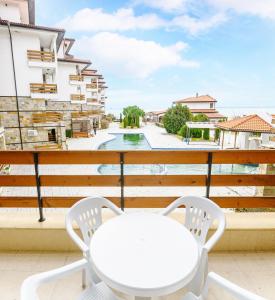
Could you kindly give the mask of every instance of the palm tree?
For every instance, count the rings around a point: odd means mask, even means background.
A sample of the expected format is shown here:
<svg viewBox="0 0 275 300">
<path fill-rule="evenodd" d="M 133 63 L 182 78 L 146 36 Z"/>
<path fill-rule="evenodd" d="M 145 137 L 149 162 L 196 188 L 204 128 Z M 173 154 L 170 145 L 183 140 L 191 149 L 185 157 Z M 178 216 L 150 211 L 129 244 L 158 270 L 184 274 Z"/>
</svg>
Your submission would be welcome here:
<svg viewBox="0 0 275 300">
<path fill-rule="evenodd" d="M 142 118 L 145 114 L 144 111 L 137 106 L 129 106 L 123 109 L 124 121 L 123 119 L 124 128 L 128 127 L 126 126 L 136 127 L 140 127 L 139 120 L 141 116 Z"/>
</svg>

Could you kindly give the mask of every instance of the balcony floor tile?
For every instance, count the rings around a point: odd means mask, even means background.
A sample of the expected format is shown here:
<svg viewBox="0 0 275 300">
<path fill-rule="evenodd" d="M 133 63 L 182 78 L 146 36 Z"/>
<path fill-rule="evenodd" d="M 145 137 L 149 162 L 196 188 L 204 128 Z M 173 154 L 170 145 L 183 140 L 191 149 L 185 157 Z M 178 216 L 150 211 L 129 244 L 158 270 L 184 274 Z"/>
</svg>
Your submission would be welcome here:
<svg viewBox="0 0 275 300">
<path fill-rule="evenodd" d="M 221 253 L 217 252 L 210 255 L 209 262 L 209 269 L 216 272 L 234 282 L 260 295 L 269 299 L 275 299 L 275 288 L 274 284 L 275 274 L 275 252 L 255 252 L 251 253 L 235 252 L 231 252 Z M 1 278 L 0 283 L 1 299 L 10 300 L 19 300 L 20 285 L 25 278 L 35 273 L 52 269 L 72 262 L 81 258 L 81 254 L 77 253 L 36 252 L 18 252 L 8 253 L 2 252 L 0 255 L 0 268 Z M 81 290 L 81 273 L 77 273 L 72 276 L 60 281 L 44 285 L 38 290 L 42 300 L 73 299 Z M 226 300 L 232 299 L 222 291 L 220 289 L 211 287 L 208 298 L 215 300 L 221 299 Z M 182 291 L 169 296 L 168 295 L 167 300 L 179 300 L 182 295 Z"/>
</svg>

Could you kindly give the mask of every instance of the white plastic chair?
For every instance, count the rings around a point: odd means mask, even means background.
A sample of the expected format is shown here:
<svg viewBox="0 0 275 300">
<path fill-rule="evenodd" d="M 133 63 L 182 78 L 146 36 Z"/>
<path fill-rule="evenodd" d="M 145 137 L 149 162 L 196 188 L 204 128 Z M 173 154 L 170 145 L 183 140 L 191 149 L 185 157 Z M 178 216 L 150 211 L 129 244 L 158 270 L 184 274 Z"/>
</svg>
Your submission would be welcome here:
<svg viewBox="0 0 275 300">
<path fill-rule="evenodd" d="M 89 261 L 89 251 L 90 241 L 93 234 L 99 227 L 102 223 L 102 208 L 105 207 L 110 209 L 117 215 L 123 214 L 123 211 L 121 210 L 115 205 L 110 201 L 105 198 L 101 197 L 88 197 L 81 200 L 72 206 L 69 210 L 66 216 L 66 228 L 68 233 L 72 239 L 76 244 L 82 251 L 85 258 Z M 96 283 L 100 281 L 91 267 L 86 270 L 90 272 L 90 276 Z M 74 221 L 79 228 L 81 232 L 82 238 L 77 234 L 74 228 Z M 86 285 L 86 280 L 85 269 L 83 272 L 82 283 L 84 289 Z"/>
<path fill-rule="evenodd" d="M 176 200 L 160 213 L 165 216 L 171 213 L 172 211 L 181 206 L 185 206 L 185 219 L 184 226 L 192 233 L 198 244 L 200 252 L 200 263 L 195 277 L 187 288 L 194 292 L 195 294 L 199 295 L 204 284 L 206 276 L 208 272 L 208 253 L 220 238 L 224 232 L 226 223 L 224 214 L 220 207 L 210 200 L 204 197 L 194 196 L 185 196 Z M 211 237 L 206 242 L 208 230 L 215 220 L 218 221 L 218 225 L 217 229 Z"/>
<path fill-rule="evenodd" d="M 82 259 L 73 263 L 53 270 L 30 276 L 24 281 L 21 287 L 21 300 L 39 300 L 37 292 L 38 287 L 44 283 L 46 283 L 56 279 L 60 279 L 64 277 L 72 274 L 75 272 L 85 269 L 89 267 L 89 263 L 86 259 Z M 93 284 L 85 290 L 78 296 L 77 300 L 118 300 L 115 296 L 113 292 L 102 282 L 97 284 Z"/>
<path fill-rule="evenodd" d="M 207 299 L 208 291 L 210 285 L 215 285 L 222 288 L 222 289 L 226 291 L 234 297 L 239 300 L 265 300 L 265 298 L 259 296 L 247 290 L 240 287 L 217 274 L 213 272 L 210 272 L 207 277 L 206 282 L 201 295 L 197 296 L 190 292 L 183 297 L 182 300 L 203 300 Z"/>
</svg>

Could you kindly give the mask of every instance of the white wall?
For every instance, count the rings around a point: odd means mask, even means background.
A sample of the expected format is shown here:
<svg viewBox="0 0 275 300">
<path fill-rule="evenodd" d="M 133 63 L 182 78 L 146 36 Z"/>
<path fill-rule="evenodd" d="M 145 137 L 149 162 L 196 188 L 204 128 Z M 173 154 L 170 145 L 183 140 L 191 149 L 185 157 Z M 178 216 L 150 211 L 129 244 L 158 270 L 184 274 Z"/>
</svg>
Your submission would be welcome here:
<svg viewBox="0 0 275 300">
<path fill-rule="evenodd" d="M 253 141 L 249 141 L 249 136 L 250 138 L 251 134 L 250 132 L 238 132 L 237 135 L 236 144 L 236 148 L 243 149 L 256 149 Z M 224 132 L 224 142 L 223 147 L 226 148 L 233 148 L 234 146 L 235 136 L 235 132 L 225 131 Z M 222 132 L 221 134 L 221 144 L 222 142 Z"/>
<path fill-rule="evenodd" d="M 18 6 L 13 4 L 7 4 L 7 7 L 2 1 L 0 4 L 0 18 L 2 18 L 4 20 L 8 20 L 14 22 L 21 22 L 20 15 L 20 10 Z"/>
<path fill-rule="evenodd" d="M 12 31 L 13 49 L 14 53 L 15 67 L 17 83 L 18 92 L 18 96 L 30 96 L 30 83 L 43 83 L 42 68 L 36 67 L 30 67 L 28 63 L 27 50 L 40 50 L 40 45 L 39 32 L 32 31 L 28 30 L 20 30 L 16 29 L 16 33 L 12 27 Z M 8 29 L 6 26 L 0 26 L 0 43 L 1 47 L 0 64 L 1 68 L 0 69 L 1 84 L 0 85 L 0 96 L 14 96 L 15 94 L 13 72 L 11 50 Z M 54 33 L 48 33 L 54 38 Z"/>
<path fill-rule="evenodd" d="M 39 39 L 37 36 L 20 32 L 12 32 L 15 67 L 17 82 L 18 96 L 30 96 L 30 89 L 29 84 L 31 83 L 42 82 L 42 69 L 36 68 L 30 68 L 28 64 L 27 53 L 28 49 L 36 50 L 40 50 L 40 44 Z M 0 32 L 0 39 L 1 49 L 0 64 L 1 68 L 0 71 L 1 75 L 0 96 L 15 96 L 14 83 L 12 61 L 11 51 L 9 38 L 8 29 L 4 27 L 1 27 Z"/>
<path fill-rule="evenodd" d="M 210 109 L 210 103 L 208 102 L 196 102 L 192 103 L 183 103 L 183 105 L 185 105 L 191 109 Z M 214 109 L 215 105 L 215 103 L 213 106 Z"/>
<path fill-rule="evenodd" d="M 79 94 L 79 92 L 77 89 L 77 85 L 75 84 L 71 84 L 69 80 L 69 75 L 76 75 L 76 64 L 72 63 L 62 62 L 58 62 L 58 75 L 57 79 L 58 89 L 58 100 L 63 101 L 70 101 L 70 95 L 73 94 Z M 80 85 L 81 89 L 81 94 L 86 94 L 86 85 L 83 83 L 84 84 Z M 80 65 L 80 69 L 82 68 Z"/>
</svg>

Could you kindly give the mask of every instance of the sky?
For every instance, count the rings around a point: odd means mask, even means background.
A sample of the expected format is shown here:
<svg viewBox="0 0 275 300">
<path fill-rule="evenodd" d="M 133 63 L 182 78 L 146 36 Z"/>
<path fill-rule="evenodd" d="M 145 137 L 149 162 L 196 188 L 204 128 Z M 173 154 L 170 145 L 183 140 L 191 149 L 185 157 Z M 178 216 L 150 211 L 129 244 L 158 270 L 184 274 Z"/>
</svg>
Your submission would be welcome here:
<svg viewBox="0 0 275 300">
<path fill-rule="evenodd" d="M 36 0 L 36 24 L 65 28 L 66 36 L 77 39 L 71 51 L 75 57 L 91 59 L 93 67 L 103 74 L 108 87 L 107 93 L 108 99 L 106 107 L 107 111 L 117 113 L 129 105 L 137 105 L 147 111 L 164 109 L 172 105 L 172 101 L 200 94 L 209 94 L 218 100 L 217 106 L 221 112 L 238 114 L 262 110 L 275 112 L 275 0 L 129 0 Z"/>
</svg>

